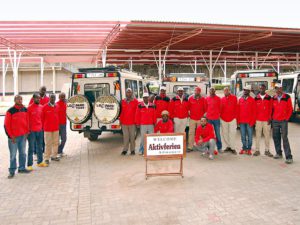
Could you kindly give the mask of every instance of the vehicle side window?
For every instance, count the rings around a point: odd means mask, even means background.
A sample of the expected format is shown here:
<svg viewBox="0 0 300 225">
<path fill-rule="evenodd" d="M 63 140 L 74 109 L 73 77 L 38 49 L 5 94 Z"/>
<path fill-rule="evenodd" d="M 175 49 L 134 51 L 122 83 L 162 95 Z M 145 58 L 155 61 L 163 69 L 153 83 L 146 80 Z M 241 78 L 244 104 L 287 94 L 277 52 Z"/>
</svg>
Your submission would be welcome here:
<svg viewBox="0 0 300 225">
<path fill-rule="evenodd" d="M 142 98 L 143 94 L 143 85 L 142 81 L 139 81 L 139 98 Z"/>
<path fill-rule="evenodd" d="M 73 82 L 73 86 L 72 91 L 73 91 L 72 95 L 77 95 L 78 93 L 78 83 L 77 82 Z"/>
<path fill-rule="evenodd" d="M 135 97 L 139 98 L 138 97 L 138 84 L 136 80 L 131 80 L 125 79 L 125 89 L 130 88 L 132 89 L 134 96 Z"/>
<path fill-rule="evenodd" d="M 283 91 L 287 93 L 292 93 L 293 91 L 294 81 L 293 77 L 292 79 L 283 79 L 282 81 L 282 85 Z"/>
<path fill-rule="evenodd" d="M 236 94 L 235 93 L 235 80 L 231 80 L 230 85 L 231 94 L 232 93 Z"/>
</svg>

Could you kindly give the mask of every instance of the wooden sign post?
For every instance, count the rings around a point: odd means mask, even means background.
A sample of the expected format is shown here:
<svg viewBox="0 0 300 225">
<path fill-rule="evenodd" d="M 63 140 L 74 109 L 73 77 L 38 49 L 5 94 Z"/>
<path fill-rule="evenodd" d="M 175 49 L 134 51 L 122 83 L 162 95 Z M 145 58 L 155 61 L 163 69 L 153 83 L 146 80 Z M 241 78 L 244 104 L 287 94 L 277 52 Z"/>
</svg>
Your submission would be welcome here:
<svg viewBox="0 0 300 225">
<path fill-rule="evenodd" d="M 186 133 L 165 133 L 163 134 L 146 134 L 144 138 L 144 156 L 146 163 L 145 177 L 146 179 L 151 176 L 175 176 L 177 175 L 183 177 L 183 159 L 186 155 Z M 157 161 L 160 160 L 180 160 L 180 165 L 179 172 L 172 172 L 150 173 L 148 171 L 148 161 Z"/>
</svg>

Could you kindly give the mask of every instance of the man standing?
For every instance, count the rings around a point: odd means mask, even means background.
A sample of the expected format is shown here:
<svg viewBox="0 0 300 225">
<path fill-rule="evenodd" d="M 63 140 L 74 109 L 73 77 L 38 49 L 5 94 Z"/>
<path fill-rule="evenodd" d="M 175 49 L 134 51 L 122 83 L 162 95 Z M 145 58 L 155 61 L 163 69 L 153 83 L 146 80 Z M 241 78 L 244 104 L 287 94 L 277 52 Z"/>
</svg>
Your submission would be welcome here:
<svg viewBox="0 0 300 225">
<path fill-rule="evenodd" d="M 177 95 L 173 98 L 172 99 L 169 106 L 170 118 L 174 120 L 174 127 L 175 133 L 184 133 L 186 128 L 188 115 L 188 98 L 184 95 L 184 91 L 182 87 L 179 87 L 177 91 Z"/>
<path fill-rule="evenodd" d="M 255 123 L 256 115 L 256 109 L 255 100 L 250 96 L 251 86 L 245 86 L 244 88 L 244 92 L 243 96 L 239 99 L 238 104 L 238 106 L 237 121 L 240 126 L 241 133 L 242 147 L 241 152 L 240 150 L 239 154 L 245 154 L 252 155 L 252 150 L 251 152 L 252 147 L 253 131 L 253 127 Z"/>
<path fill-rule="evenodd" d="M 122 100 L 121 105 L 121 113 L 119 118 L 120 122 L 121 127 L 122 125 L 123 138 L 124 146 L 121 154 L 126 156 L 129 146 L 129 142 L 130 144 L 130 150 L 132 155 L 135 154 L 135 134 L 136 130 L 135 121 L 135 116 L 137 108 L 138 103 L 137 99 L 133 97 L 132 90 L 133 89 L 127 88 L 126 93 L 126 98 Z"/>
<path fill-rule="evenodd" d="M 44 167 L 48 166 L 47 164 L 43 162 L 43 134 L 42 127 L 43 129 L 42 120 L 42 108 L 43 108 L 40 104 L 40 97 L 38 93 L 33 94 L 33 104 L 31 104 L 28 108 L 29 123 L 29 127 L 30 133 L 28 139 L 29 143 L 28 156 L 27 166 L 28 166 L 27 170 L 33 170 L 32 166 L 33 164 L 33 156 L 34 150 L 36 150 L 37 158 L 37 166 L 40 167 Z"/>
<path fill-rule="evenodd" d="M 46 88 L 47 87 L 44 86 L 40 87 L 39 91 L 40 97 L 40 103 L 42 106 L 48 103 L 49 102 L 49 98 L 46 94 Z M 29 103 L 30 106 L 34 101 L 34 100 L 32 97 Z"/>
<path fill-rule="evenodd" d="M 159 120 L 155 126 L 154 131 L 156 133 L 173 133 L 174 131 L 173 123 L 169 118 L 169 112 L 166 110 L 164 110 L 161 114 L 162 118 L 163 119 Z"/>
<path fill-rule="evenodd" d="M 29 131 L 29 121 L 27 109 L 23 106 L 22 102 L 22 98 L 20 95 L 16 95 L 14 99 L 15 105 L 8 110 L 5 117 L 4 125 L 5 131 L 8 137 L 8 145 L 10 152 L 10 162 L 9 173 L 8 178 L 10 179 L 14 177 L 17 168 L 16 157 L 17 151 L 19 151 L 19 164 L 18 173 L 28 173 L 32 171 L 25 169 L 26 159 L 26 155 L 25 151 L 26 141 Z"/>
<path fill-rule="evenodd" d="M 200 124 L 200 120 L 203 116 L 207 110 L 207 106 L 206 99 L 201 96 L 201 88 L 197 86 L 194 90 L 194 95 L 191 95 L 188 100 L 189 116 L 190 114 L 189 127 L 188 148 L 187 152 L 193 151 L 193 147 L 194 143 L 196 129 Z"/>
<path fill-rule="evenodd" d="M 165 86 L 161 86 L 160 89 L 160 95 L 156 96 L 154 102 L 154 103 L 156 107 L 156 113 L 157 123 L 162 117 L 162 112 L 169 109 L 170 98 L 166 96 L 166 88 Z"/>
<path fill-rule="evenodd" d="M 286 159 L 285 163 L 289 164 L 293 163 L 293 156 L 292 156 L 288 138 L 288 121 L 292 114 L 293 109 L 292 108 L 292 104 L 290 96 L 282 91 L 282 85 L 280 84 L 276 84 L 275 86 L 276 94 L 273 98 L 273 113 L 272 117 L 273 133 L 273 137 L 276 153 L 277 154 L 273 158 L 278 159 L 282 158 L 281 139 L 282 139 Z"/>
<path fill-rule="evenodd" d="M 217 140 L 217 148 L 219 153 L 222 153 L 222 145 L 220 131 L 220 124 L 221 104 L 221 98 L 216 95 L 215 92 L 215 88 L 211 87 L 209 90 L 209 94 L 211 94 L 206 98 L 207 102 L 207 111 L 206 118 L 208 119 L 208 123 L 212 124 L 214 128 Z"/>
<path fill-rule="evenodd" d="M 144 135 L 154 133 L 154 126 L 156 122 L 155 104 L 149 102 L 149 94 L 144 92 L 143 97 L 143 102 L 139 103 L 138 107 L 137 107 L 135 123 L 136 123 L 137 127 L 140 127 L 141 138 L 139 150 L 139 154 L 142 155 L 144 154 Z"/>
<path fill-rule="evenodd" d="M 67 138 L 66 123 L 67 123 L 66 116 L 66 104 L 65 93 L 60 93 L 59 97 L 59 101 L 57 102 L 59 121 L 59 131 L 60 143 L 58 149 L 58 153 L 60 157 L 62 157 L 64 156 L 64 152 L 63 151 Z"/>
<path fill-rule="evenodd" d="M 204 153 L 203 154 L 209 153 L 209 159 L 212 160 L 214 159 L 214 156 L 213 156 L 215 148 L 216 142 L 215 138 L 216 140 L 214 129 L 212 125 L 208 123 L 207 119 L 204 117 L 202 117 L 200 121 L 200 126 L 197 127 L 195 138 L 195 148 L 200 151 Z"/>
<path fill-rule="evenodd" d="M 43 106 L 42 114 L 42 118 L 44 130 L 45 148 L 45 163 L 49 165 L 50 156 L 51 156 L 51 160 L 55 161 L 59 161 L 60 160 L 57 156 L 58 151 L 59 135 L 59 123 L 58 108 L 56 104 L 55 103 L 56 98 L 55 94 L 51 94 L 49 103 Z"/>
<path fill-rule="evenodd" d="M 260 154 L 260 142 L 262 134 L 263 133 L 264 134 L 265 142 L 265 153 L 263 153 L 267 156 L 272 157 L 274 156 L 270 153 L 270 145 L 271 119 L 273 100 L 272 102 L 272 97 L 267 94 L 266 93 L 266 87 L 263 83 L 260 86 L 260 93 L 255 97 L 256 109 L 256 125 L 255 129 L 256 133 L 256 150 L 253 155 L 255 156 L 259 156 Z"/>
<path fill-rule="evenodd" d="M 236 126 L 237 106 L 237 97 L 231 94 L 229 88 L 227 87 L 225 88 L 224 89 L 224 97 L 222 97 L 221 102 L 221 116 L 220 114 L 221 120 L 221 131 L 223 143 L 224 143 L 226 147 L 224 151 L 225 152 L 232 152 L 233 154 L 237 154 L 237 153 L 235 149 L 235 142 Z"/>
</svg>

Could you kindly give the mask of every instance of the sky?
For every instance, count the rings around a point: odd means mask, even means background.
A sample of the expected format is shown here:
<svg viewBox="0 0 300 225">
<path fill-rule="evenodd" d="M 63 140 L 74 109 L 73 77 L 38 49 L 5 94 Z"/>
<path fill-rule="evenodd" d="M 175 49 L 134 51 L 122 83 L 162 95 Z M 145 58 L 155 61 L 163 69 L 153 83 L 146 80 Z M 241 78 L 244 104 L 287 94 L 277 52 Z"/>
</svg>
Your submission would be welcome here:
<svg viewBox="0 0 300 225">
<path fill-rule="evenodd" d="M 0 20 L 17 20 L 21 21 L 28 20 L 106 20 L 120 21 L 141 20 L 191 22 L 245 25 L 300 28 L 300 0 L 269 1 L 257 0 L 245 1 L 239 0 L 226 0 L 222 1 L 212 0 L 182 0 L 178 1 L 164 0 L 149 0 L 147 1 L 141 0 L 76 0 L 1 0 L 0 5 L 1 9 Z"/>
</svg>

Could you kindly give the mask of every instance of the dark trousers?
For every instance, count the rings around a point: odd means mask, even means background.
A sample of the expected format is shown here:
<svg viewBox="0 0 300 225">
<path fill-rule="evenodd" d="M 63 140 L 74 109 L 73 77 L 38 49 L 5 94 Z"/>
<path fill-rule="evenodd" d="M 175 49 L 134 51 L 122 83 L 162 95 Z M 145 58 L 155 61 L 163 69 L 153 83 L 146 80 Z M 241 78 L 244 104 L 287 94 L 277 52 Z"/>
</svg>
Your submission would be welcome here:
<svg viewBox="0 0 300 225">
<path fill-rule="evenodd" d="M 272 121 L 273 129 L 273 137 L 275 148 L 277 154 L 282 155 L 281 142 L 281 138 L 283 142 L 284 153 L 285 152 L 286 159 L 290 159 L 294 158 L 292 156 L 288 138 L 288 121 Z"/>
<path fill-rule="evenodd" d="M 30 132 L 30 133 L 28 137 L 29 144 L 28 157 L 27 165 L 30 166 L 34 165 L 33 164 L 33 154 L 35 149 L 37 156 L 37 163 L 39 164 L 43 162 L 43 132 L 41 131 L 38 132 Z"/>
<path fill-rule="evenodd" d="M 59 130 L 60 144 L 58 148 L 58 154 L 62 154 L 63 152 L 64 147 L 67 139 L 66 126 L 67 125 L 60 125 Z"/>
</svg>

